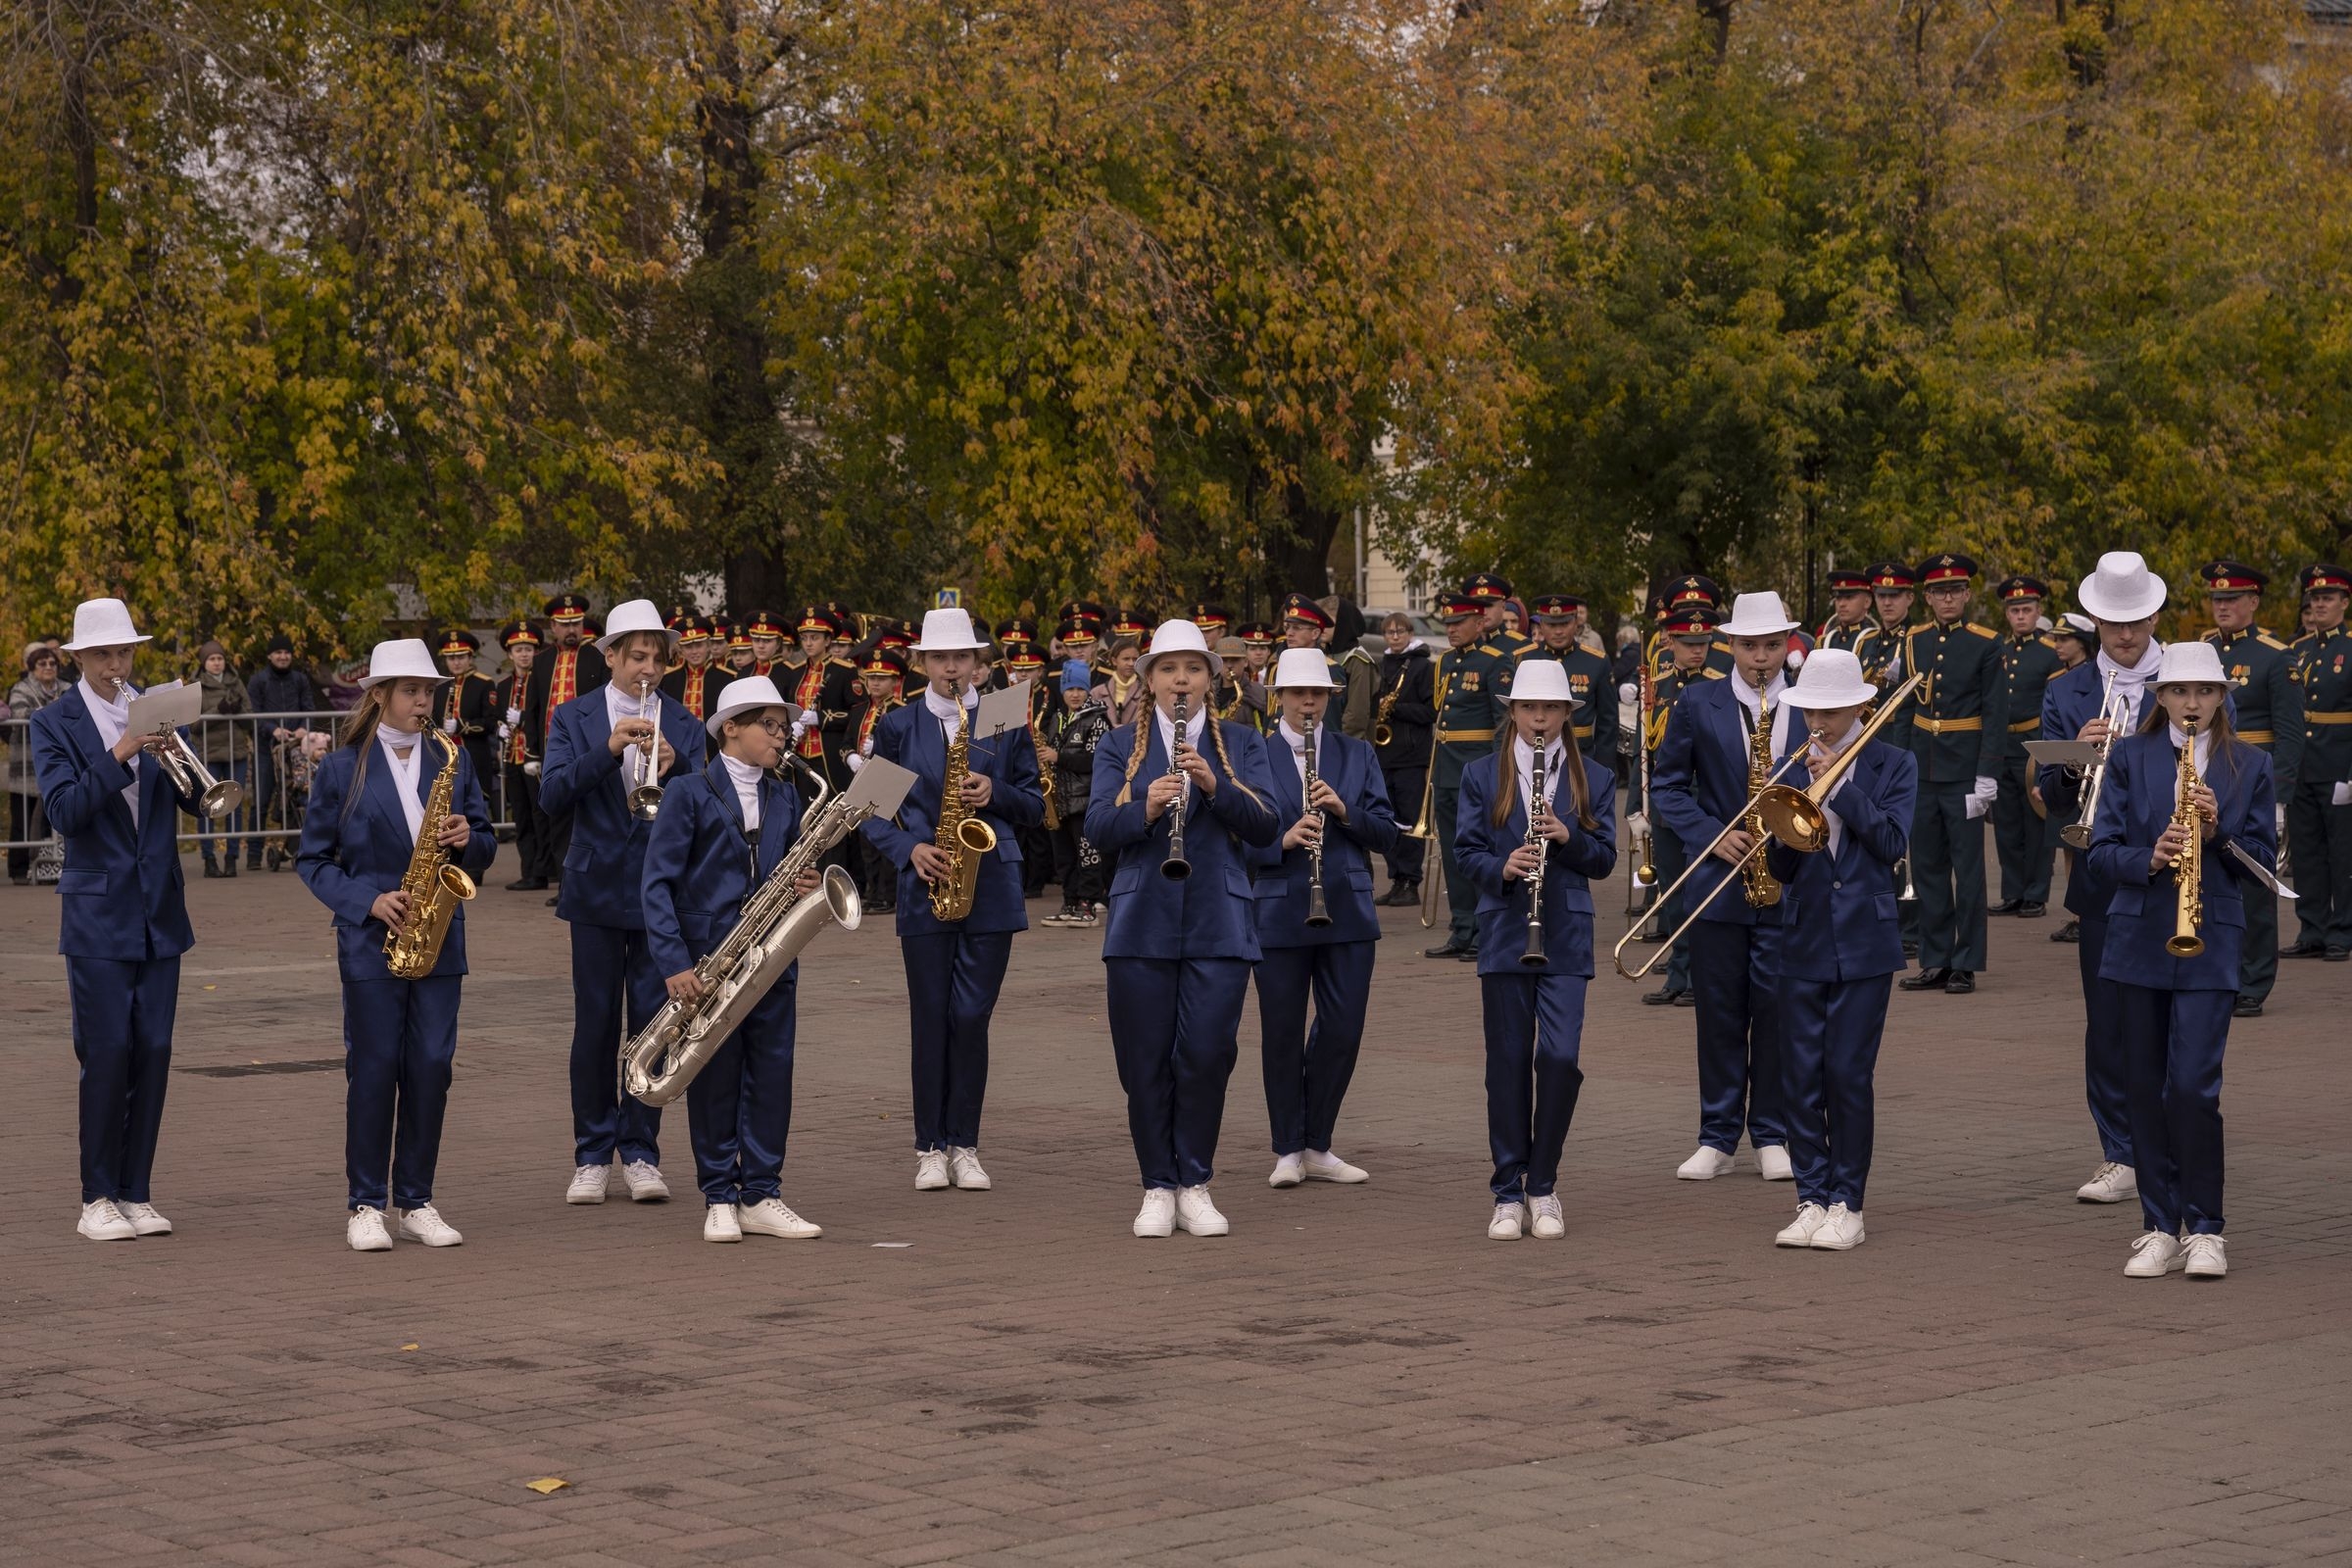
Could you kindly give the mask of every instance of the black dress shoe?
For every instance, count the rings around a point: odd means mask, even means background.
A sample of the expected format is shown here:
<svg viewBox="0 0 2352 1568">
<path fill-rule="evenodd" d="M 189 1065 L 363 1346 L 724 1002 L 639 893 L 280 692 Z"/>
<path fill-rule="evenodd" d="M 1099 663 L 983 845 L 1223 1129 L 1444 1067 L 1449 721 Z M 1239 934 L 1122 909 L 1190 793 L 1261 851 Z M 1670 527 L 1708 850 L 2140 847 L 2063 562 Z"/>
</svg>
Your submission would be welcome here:
<svg viewBox="0 0 2352 1568">
<path fill-rule="evenodd" d="M 551 897 L 545 900 L 546 906 L 554 907 L 559 905 L 559 898 L 555 897 Z"/>
<path fill-rule="evenodd" d="M 1950 971 L 1942 989 L 1948 994 L 1959 995 L 1972 994 L 1976 988 L 1973 971 L 1955 969 Z"/>
<path fill-rule="evenodd" d="M 2020 918 L 2041 918 L 2046 916 L 2047 910 L 2046 904 L 2041 902 L 2023 902 L 2016 912 Z"/>
<path fill-rule="evenodd" d="M 1475 951 L 1462 944 L 1450 939 L 1440 946 L 1425 950 L 1425 956 L 1431 958 L 1449 958 L 1461 956 Z"/>
<path fill-rule="evenodd" d="M 206 862 L 203 867 L 202 874 L 205 879 L 214 879 L 220 877 L 221 873 L 218 865 L 212 862 Z"/>
<path fill-rule="evenodd" d="M 2241 996 L 2235 1000 L 2231 1015 L 2236 1018 L 2260 1017 L 2264 1011 L 2264 1004 L 2259 1000 Z"/>
<path fill-rule="evenodd" d="M 1939 990 L 1944 987 L 1952 972 L 1944 966 L 1923 970 L 1916 974 L 1907 976 L 1898 982 L 1899 988 L 1908 991 Z"/>
<path fill-rule="evenodd" d="M 1677 1004 L 1686 993 L 1682 990 L 1670 987 L 1665 987 L 1644 995 L 1642 1000 L 1644 1004 L 1653 1005 L 1671 1005 Z"/>
<path fill-rule="evenodd" d="M 523 877 L 506 884 L 507 891 L 545 891 L 549 885 L 545 878 Z"/>
<path fill-rule="evenodd" d="M 1475 963 L 1479 956 L 1479 948 L 1475 945 L 1470 945 L 1461 949 L 1456 956 L 1461 962 Z"/>
<path fill-rule="evenodd" d="M 2352 948 L 2332 947 L 2327 949 L 2323 956 L 2324 961 L 2338 962 L 2352 960 Z"/>
<path fill-rule="evenodd" d="M 2081 941 L 2080 920 L 2069 919 L 2065 924 L 2051 934 L 2049 940 L 2054 943 L 2077 944 Z"/>
<path fill-rule="evenodd" d="M 2292 946 L 2281 948 L 2278 953 L 2279 958 L 2320 958 L 2326 956 L 2327 951 L 2323 944 L 2298 942 Z"/>
<path fill-rule="evenodd" d="M 1674 1004 L 1678 1007 L 1695 1007 L 1695 991 L 1684 991 L 1676 997 Z"/>
<path fill-rule="evenodd" d="M 1992 915 L 2010 915 L 2018 913 L 2023 905 L 2023 900 L 2005 900 L 1990 906 L 1988 913 Z"/>
</svg>

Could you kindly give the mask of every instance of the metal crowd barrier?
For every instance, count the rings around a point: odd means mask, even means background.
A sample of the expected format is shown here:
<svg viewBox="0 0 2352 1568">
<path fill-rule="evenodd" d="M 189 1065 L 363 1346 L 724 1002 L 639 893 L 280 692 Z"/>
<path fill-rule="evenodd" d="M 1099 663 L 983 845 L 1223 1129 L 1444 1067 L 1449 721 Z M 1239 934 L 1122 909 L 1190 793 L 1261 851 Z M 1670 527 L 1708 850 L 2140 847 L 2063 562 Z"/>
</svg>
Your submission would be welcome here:
<svg viewBox="0 0 2352 1568">
<path fill-rule="evenodd" d="M 291 864 L 299 841 L 312 774 L 326 753 L 339 747 L 340 710 L 206 714 L 183 730 L 192 749 L 216 777 L 240 783 L 247 799 L 236 810 L 213 823 L 183 815 L 180 848 L 247 855 L 257 842 L 270 869 Z M 11 876 L 29 874 L 37 881 L 54 881 L 59 846 L 41 812 L 31 755 L 30 719 L 0 718 L 0 780 L 5 782 L 10 809 L 0 845 L 8 854 Z M 480 781 L 501 839 L 512 839 L 514 821 L 506 797 L 505 768 Z"/>
</svg>

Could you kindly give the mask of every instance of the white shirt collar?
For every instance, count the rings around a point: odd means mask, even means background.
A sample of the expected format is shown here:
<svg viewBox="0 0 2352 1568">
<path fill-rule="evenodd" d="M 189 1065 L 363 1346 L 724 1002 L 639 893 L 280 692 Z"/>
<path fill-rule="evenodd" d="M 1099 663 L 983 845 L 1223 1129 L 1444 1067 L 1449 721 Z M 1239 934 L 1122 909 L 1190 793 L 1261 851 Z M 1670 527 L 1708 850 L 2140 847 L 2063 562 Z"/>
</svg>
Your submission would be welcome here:
<svg viewBox="0 0 2352 1568">
<path fill-rule="evenodd" d="M 1195 708 L 1188 715 L 1186 729 L 1187 744 L 1196 750 L 1200 749 L 1205 726 L 1206 714 L 1204 706 Z M 1153 711 L 1154 723 L 1163 751 L 1172 751 L 1174 743 L 1174 725 L 1166 711 L 1154 707 Z"/>
<path fill-rule="evenodd" d="M 1533 768 L 1536 752 L 1522 736 L 1514 736 L 1512 754 L 1518 777 L 1519 797 L 1523 803 L 1534 797 Z M 1545 751 L 1545 795 L 1548 800 L 1558 797 L 1557 782 L 1564 764 L 1565 749 L 1559 736 L 1553 736 Z"/>
</svg>

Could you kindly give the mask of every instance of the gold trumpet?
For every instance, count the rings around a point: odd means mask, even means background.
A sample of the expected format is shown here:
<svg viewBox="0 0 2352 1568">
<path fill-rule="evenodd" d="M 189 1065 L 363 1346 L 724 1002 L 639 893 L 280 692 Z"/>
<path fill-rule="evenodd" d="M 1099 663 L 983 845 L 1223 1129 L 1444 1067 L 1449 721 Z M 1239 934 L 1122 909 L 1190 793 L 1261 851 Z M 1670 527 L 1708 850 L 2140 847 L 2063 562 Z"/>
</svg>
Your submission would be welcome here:
<svg viewBox="0 0 2352 1568">
<path fill-rule="evenodd" d="M 1691 875 L 1707 864 L 1724 839 L 1754 815 L 1765 830 L 1705 899 L 1699 900 L 1683 922 L 1638 969 L 1626 969 L 1623 953 L 1646 923 L 1638 920 L 1612 950 L 1616 971 L 1628 980 L 1641 981 L 1668 955 L 1718 894 L 1742 879 L 1750 860 L 1763 854 L 1774 839 L 1800 853 L 1815 854 L 1828 845 L 1827 797 L 1866 745 L 1892 717 L 1925 677 L 1913 674 L 1884 700 L 1862 731 L 1832 764 L 1802 790 L 1779 782 L 1786 772 L 1808 755 L 1807 749 L 1794 751 L 1779 764 L 1707 846 L 1691 858 L 1689 866 L 1658 898 L 1657 905 L 1663 906 Z"/>
</svg>

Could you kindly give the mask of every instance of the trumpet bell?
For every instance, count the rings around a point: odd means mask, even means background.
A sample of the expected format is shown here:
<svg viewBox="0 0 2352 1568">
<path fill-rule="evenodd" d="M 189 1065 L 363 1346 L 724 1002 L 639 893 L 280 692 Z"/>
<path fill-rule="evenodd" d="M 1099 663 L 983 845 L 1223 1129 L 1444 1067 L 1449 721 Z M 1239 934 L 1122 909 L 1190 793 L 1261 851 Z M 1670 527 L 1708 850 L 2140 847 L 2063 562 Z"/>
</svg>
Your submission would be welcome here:
<svg viewBox="0 0 2352 1568">
<path fill-rule="evenodd" d="M 1771 837 L 1792 850 L 1808 854 L 1817 853 L 1828 846 L 1828 823 L 1825 810 L 1806 792 L 1784 785 L 1774 785 L 1762 792 L 1755 808 Z"/>
<path fill-rule="evenodd" d="M 628 796 L 628 808 L 632 816 L 639 820 L 651 822 L 659 815 L 663 790 L 660 784 L 645 784 L 632 789 Z"/>
<path fill-rule="evenodd" d="M 206 819 L 218 819 L 231 814 L 242 805 L 246 793 L 243 787 L 232 780 L 222 780 L 204 791 L 199 801 L 199 810 Z"/>
<path fill-rule="evenodd" d="M 2078 850 L 2082 850 L 2088 847 L 2091 836 L 2090 826 L 2086 823 L 2079 821 L 2067 824 L 2061 829 L 2061 840 L 2067 847 Z"/>
</svg>

